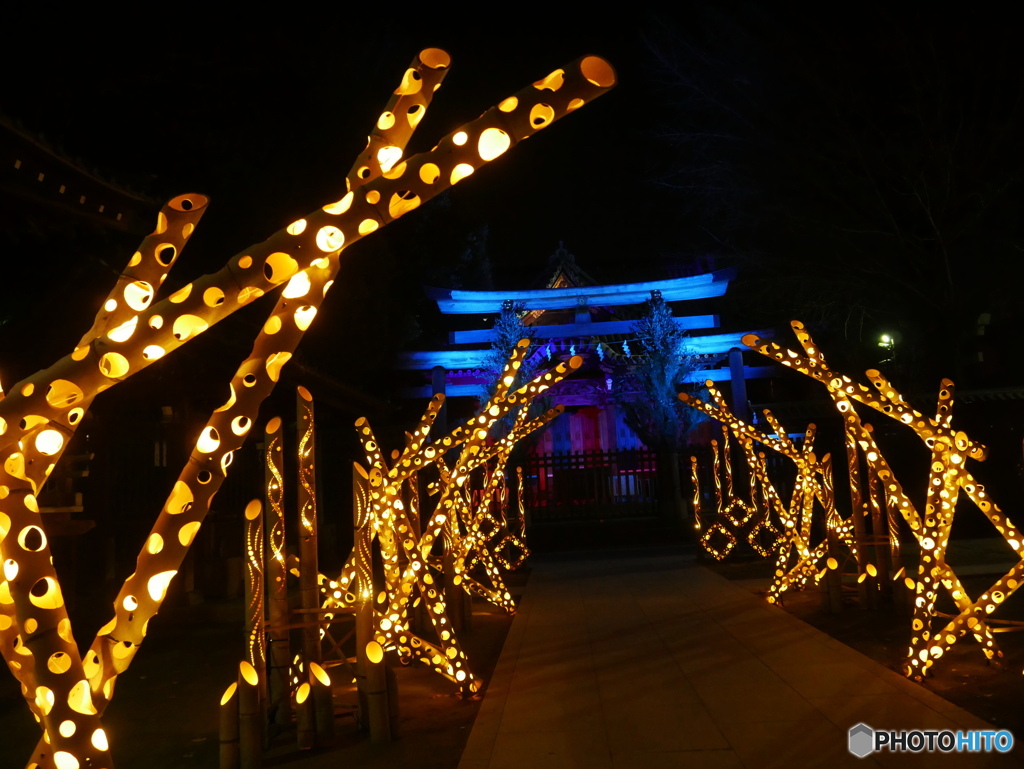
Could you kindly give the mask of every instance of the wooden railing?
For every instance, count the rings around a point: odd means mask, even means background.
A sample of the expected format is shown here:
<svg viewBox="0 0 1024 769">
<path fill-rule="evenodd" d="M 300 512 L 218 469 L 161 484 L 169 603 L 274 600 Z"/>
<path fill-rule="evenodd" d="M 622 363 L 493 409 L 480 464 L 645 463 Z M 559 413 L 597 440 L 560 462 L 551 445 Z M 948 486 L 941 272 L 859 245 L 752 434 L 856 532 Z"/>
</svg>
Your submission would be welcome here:
<svg viewBox="0 0 1024 769">
<path fill-rule="evenodd" d="M 527 460 L 524 481 L 525 504 L 532 523 L 578 520 L 598 520 L 654 517 L 658 515 L 658 493 L 656 452 L 646 449 L 615 451 L 570 452 L 533 456 Z"/>
</svg>

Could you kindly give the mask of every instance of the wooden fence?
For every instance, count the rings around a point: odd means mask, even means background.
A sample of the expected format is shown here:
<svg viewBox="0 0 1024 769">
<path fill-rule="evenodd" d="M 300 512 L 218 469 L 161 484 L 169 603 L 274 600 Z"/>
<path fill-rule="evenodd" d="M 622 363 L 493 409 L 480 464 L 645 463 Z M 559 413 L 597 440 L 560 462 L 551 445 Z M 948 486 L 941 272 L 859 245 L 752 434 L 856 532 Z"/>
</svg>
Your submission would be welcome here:
<svg viewBox="0 0 1024 769">
<path fill-rule="evenodd" d="M 525 466 L 524 489 L 525 504 L 532 523 L 592 520 L 651 518 L 658 516 L 658 493 L 656 453 L 646 448 L 633 450 L 554 453 L 529 457 Z"/>
</svg>

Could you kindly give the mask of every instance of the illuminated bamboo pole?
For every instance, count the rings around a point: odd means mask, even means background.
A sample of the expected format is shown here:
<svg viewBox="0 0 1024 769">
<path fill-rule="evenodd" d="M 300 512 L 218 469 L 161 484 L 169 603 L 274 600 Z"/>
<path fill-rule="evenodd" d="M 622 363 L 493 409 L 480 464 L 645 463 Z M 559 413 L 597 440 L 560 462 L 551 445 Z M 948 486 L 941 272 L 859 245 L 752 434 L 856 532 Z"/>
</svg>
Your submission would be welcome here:
<svg viewBox="0 0 1024 769">
<path fill-rule="evenodd" d="M 864 513 L 869 504 L 862 490 L 859 461 L 856 440 L 850 432 L 844 430 L 845 445 L 847 457 L 847 468 L 851 497 L 851 519 L 853 524 L 855 540 L 857 543 L 856 556 L 858 575 L 867 574 L 869 555 L 874 549 L 869 547 L 866 529 Z M 857 583 L 858 598 L 862 607 L 872 609 L 877 607 L 878 587 L 876 580 L 859 579 Z"/>
<path fill-rule="evenodd" d="M 296 421 L 298 488 L 299 602 L 301 611 L 302 655 L 306 677 L 312 685 L 313 679 L 310 670 L 312 664 L 321 662 L 319 611 L 320 599 L 318 584 L 318 528 L 317 524 L 315 423 L 312 396 L 306 388 L 299 386 L 296 395 Z M 329 699 L 330 689 L 326 689 L 326 700 L 324 687 L 313 686 L 309 697 L 299 704 L 297 700 L 300 748 L 313 747 L 306 743 L 318 722 L 326 724 L 328 719 L 318 716 L 319 711 L 331 712 L 334 708 Z"/>
<path fill-rule="evenodd" d="M 239 666 L 238 685 L 239 731 L 239 756 L 241 769 L 258 769 L 262 764 L 263 741 L 262 724 L 259 696 L 259 674 L 247 661 L 242 661 Z"/>
<path fill-rule="evenodd" d="M 17 399 L 40 398 L 64 418 L 51 421 L 41 415 L 30 414 L 11 425 L 0 417 L 0 432 L 6 436 L 12 428 L 33 430 L 21 444 L 7 445 L 0 454 L 4 470 L 0 477 L 6 513 L 0 514 L 0 531 L 13 529 L 20 534 L 17 546 L 4 547 L 7 563 L 16 564 L 18 578 L 5 580 L 11 602 L 2 602 L 4 619 L 0 620 L 0 650 L 26 692 L 53 692 L 54 705 L 40 707 L 49 697 L 27 697 L 31 710 L 39 717 L 50 747 L 42 752 L 51 761 L 56 754 L 67 754 L 63 761 L 79 760 L 109 763 L 105 735 L 96 716 L 77 693 L 86 674 L 75 643 L 45 536 L 31 521 L 39 516 L 35 496 L 67 447 L 96 392 L 64 377 L 44 378 L 39 374 L 17 385 L 16 400 L 5 399 L 0 408 L 18 407 Z M 133 313 L 148 305 L 205 210 L 207 200 L 204 196 L 178 196 L 160 210 L 155 231 L 144 239 L 97 314 L 92 327 L 82 338 L 75 352 L 118 341 L 132 330 Z M 25 591 L 42 592 L 43 586 L 47 592 L 41 596 L 26 596 Z M 58 724 L 72 724 L 62 734 L 55 729 Z M 45 659 L 47 664 L 37 665 L 35 659 Z M 30 533 L 39 531 L 39 543 Z"/>
<path fill-rule="evenodd" d="M 529 522 L 528 518 L 529 514 L 525 504 L 523 467 L 518 465 L 516 469 L 517 485 L 517 514 L 516 525 L 513 533 L 520 537 L 524 542 Z"/>
<path fill-rule="evenodd" d="M 353 497 L 354 551 L 356 566 L 356 578 L 352 588 L 356 601 L 355 614 L 357 674 L 361 728 L 370 732 L 371 741 L 377 743 L 389 742 L 392 738 L 387 683 L 383 650 L 375 639 L 375 627 L 373 601 L 376 593 L 373 578 L 371 539 L 376 523 L 373 516 L 372 489 L 380 486 L 381 478 L 379 470 L 374 469 L 371 476 L 360 463 L 353 463 Z"/>
<path fill-rule="evenodd" d="M 868 469 L 867 509 L 872 522 L 872 549 L 878 572 L 877 581 L 877 590 L 881 598 L 889 598 L 892 594 L 892 559 L 893 549 L 898 547 L 898 537 L 893 542 L 893 534 L 890 530 L 890 522 L 880 502 L 880 492 L 877 474 L 869 462 Z"/>
<path fill-rule="evenodd" d="M 500 564 L 507 569 L 517 568 L 530 552 L 522 540 L 523 525 L 521 508 L 516 523 L 509 523 L 507 512 L 507 487 L 505 481 L 506 465 L 512 450 L 517 443 L 555 418 L 565 410 L 560 405 L 527 422 L 528 408 L 525 404 L 519 411 L 511 429 L 504 437 L 474 454 L 462 455 L 458 461 L 468 474 L 476 470 L 482 471 L 481 483 L 484 490 L 479 494 L 465 493 L 461 495 L 462 509 L 460 513 L 468 523 L 467 533 L 458 544 L 456 560 L 462 564 L 463 586 L 465 590 L 486 600 L 510 613 L 514 613 L 515 605 L 498 568 Z M 501 548 L 507 545 L 518 547 L 521 552 L 514 565 L 501 555 Z M 487 575 L 489 586 L 481 583 L 471 575 L 471 567 L 478 563 Z M 439 465 L 443 483 L 452 484 L 451 476 Z M 497 517 L 492 512 L 496 501 L 499 507 Z M 522 483 L 520 467 L 518 471 L 520 492 Z M 467 490 L 471 484 L 465 483 L 462 490 Z"/>
<path fill-rule="evenodd" d="M 244 581 L 246 614 L 245 619 L 246 659 L 258 674 L 258 688 L 261 722 L 266 723 L 268 693 L 267 688 L 267 654 L 266 650 L 265 587 L 266 572 L 264 534 L 264 512 L 260 499 L 253 499 L 245 508 L 244 515 L 246 523 L 245 542 L 246 560 Z"/>
<path fill-rule="evenodd" d="M 696 455 L 691 455 L 690 459 L 691 471 L 692 503 L 694 514 L 694 527 L 698 540 L 704 526 L 701 487 L 701 482 L 699 470 L 700 466 Z M 701 555 L 702 549 L 698 547 L 697 551 L 698 559 Z"/>
<path fill-rule="evenodd" d="M 206 208 L 208 200 L 202 195 L 181 195 L 168 202 L 158 214 L 154 232 L 144 238 L 96 315 L 92 327 L 79 341 L 77 348 L 84 347 L 105 333 L 116 339 L 130 328 L 134 312 L 147 306 L 166 277 Z M 41 489 L 48 476 L 65 451 L 91 401 L 73 381 L 56 380 L 50 383 L 46 396 L 47 403 L 66 407 L 77 406 L 69 415 L 68 425 L 63 425 L 47 437 L 46 461 L 33 461 L 24 466 L 23 480 L 27 480 L 34 490 Z M 15 625 L 14 604 L 0 603 L 0 616 L 7 616 L 10 622 L 0 620 L 0 647 L 5 648 L 16 638 L 20 629 Z M 23 664 L 12 670 L 19 679 L 22 673 L 29 673 Z M 6 431 L 6 423 L 0 419 L 1 432 Z M 0 387 L 0 401 L 5 396 Z M 4 452 L 4 458 L 10 458 L 10 453 Z M 64 617 L 57 617 L 58 624 Z"/>
<path fill-rule="evenodd" d="M 411 539 L 418 543 L 422 536 L 421 504 L 420 487 L 422 480 L 422 473 L 415 473 L 403 486 L 406 492 L 405 504 L 409 522 Z M 410 618 L 410 630 L 418 634 L 422 633 L 429 624 L 429 619 L 426 614 L 427 608 L 425 602 L 421 601 L 413 605 Z M 447 408 L 443 406 L 431 428 L 431 430 L 443 425 L 443 420 Z M 415 439 L 412 433 L 406 431 L 406 450 Z M 395 460 L 399 457 L 393 453 L 392 459 Z"/>
<path fill-rule="evenodd" d="M 459 491 L 464 488 L 469 495 L 471 486 L 471 474 L 476 465 L 471 459 L 484 453 L 483 445 L 487 430 L 474 430 L 472 437 L 466 441 L 445 485 L 453 502 L 462 502 L 452 506 L 453 514 L 447 517 L 441 532 L 444 549 L 443 572 L 449 620 L 454 631 L 472 631 L 472 599 L 466 583 L 467 575 L 465 559 L 458 552 L 460 542 L 469 531 L 464 531 L 470 524 L 468 517 L 462 514 L 467 507 Z M 517 346 L 498 379 L 492 400 L 505 398 L 514 382 L 530 343 L 528 338 L 518 341 Z M 443 456 L 436 463 L 441 474 L 448 474 Z M 525 419 L 526 405 L 519 414 Z M 487 417 L 483 417 L 481 424 L 487 422 Z M 490 417 L 499 418 L 488 412 Z"/>
<path fill-rule="evenodd" d="M 315 434 L 315 423 L 312 396 L 306 388 L 299 386 L 296 393 L 296 425 L 298 484 L 298 531 L 300 566 L 299 577 L 300 605 L 303 611 L 314 612 L 319 611 L 318 568 L 318 514 L 316 493 Z M 316 616 L 304 617 L 303 638 L 303 656 L 309 662 L 321 662 L 319 625 Z"/>
<path fill-rule="evenodd" d="M 330 677 L 321 665 L 312 661 L 309 665 L 309 681 L 312 688 L 313 700 L 316 704 L 315 711 L 315 730 L 318 743 L 322 745 L 333 737 L 334 731 L 334 715 L 332 686 Z"/>
<path fill-rule="evenodd" d="M 834 496 L 831 492 L 831 467 L 827 456 L 819 461 L 813 451 L 816 430 L 813 424 L 808 426 L 802 448 L 798 449 L 769 409 L 764 411 L 764 416 L 776 433 L 774 437 L 766 435 L 732 415 L 720 392 L 707 382 L 712 404 L 684 393 L 679 394 L 680 400 L 721 422 L 723 426 L 723 450 L 719 451 L 717 441 L 712 442 L 719 522 L 709 526 L 701 539 L 703 545 L 716 557 L 721 558 L 736 539 L 721 521 L 737 503 L 730 498 L 727 506 L 723 497 L 731 492 L 731 462 L 722 462 L 722 456 L 728 457 L 727 451 L 730 432 L 740 442 L 750 468 L 759 481 L 760 491 L 766 503 L 777 509 L 782 525 L 782 536 L 776 547 L 777 556 L 775 574 L 768 595 L 769 602 L 777 603 L 786 589 L 803 586 L 810 578 L 818 579 L 817 562 L 827 556 L 827 538 L 812 550 L 809 546 L 814 502 L 819 496 L 829 519 L 840 520 L 834 515 Z M 791 459 L 796 466 L 797 473 L 788 507 L 783 506 L 763 467 L 763 462 L 755 456 L 752 447 L 753 442 L 760 443 Z M 728 541 L 723 551 L 716 551 L 710 545 L 710 537 L 717 532 L 722 532 Z M 798 563 L 790 569 L 787 564 L 789 558 L 795 551 Z M 839 525 L 840 539 L 849 539 L 844 525 Z M 723 493 L 723 470 L 727 489 Z"/>
<path fill-rule="evenodd" d="M 286 533 L 284 512 L 283 438 L 281 418 L 274 417 L 265 426 L 266 517 L 270 557 L 267 561 L 267 577 L 270 651 L 269 658 L 269 702 L 276 724 L 284 726 L 291 722 L 291 702 L 288 672 L 291 658 L 289 623 L 290 619 L 288 596 L 286 552 Z"/>
<path fill-rule="evenodd" d="M 828 560 L 823 587 L 825 608 L 833 614 L 841 613 L 843 609 L 841 565 L 839 542 L 836 530 L 826 520 L 825 525 Z"/>
<path fill-rule="evenodd" d="M 443 565 L 444 587 L 447 598 L 447 616 L 455 632 L 472 632 L 472 608 L 471 599 L 463 584 L 465 578 L 463 565 L 457 557 L 456 549 L 458 541 L 461 537 L 459 516 L 455 514 L 449 517 L 443 539 L 445 551 Z"/>
<path fill-rule="evenodd" d="M 1019 531 L 1003 514 L 966 469 L 967 459 L 984 460 L 986 448 L 952 427 L 953 382 L 942 380 L 935 418 L 929 418 L 914 410 L 878 371 L 868 370 L 869 387 L 831 371 L 801 324 L 792 323 L 805 355 L 750 336 L 743 341 L 758 351 L 825 384 L 843 416 L 848 448 L 848 464 L 856 511 L 869 510 L 873 518 L 875 561 L 860 559 L 858 582 L 884 578 L 889 571 L 887 556 L 908 589 L 914 592 L 911 642 L 905 667 L 906 674 L 920 680 L 955 640 L 970 633 L 978 640 L 986 657 L 998 664 L 1002 656 L 987 617 L 1019 587 L 1024 577 L 1024 544 Z M 800 500 L 801 515 L 787 514 L 787 528 L 800 518 L 800 531 L 791 538 L 801 549 L 800 561 L 783 583 L 802 578 L 825 553 L 829 556 L 828 574 L 838 569 L 837 542 L 844 541 L 858 558 L 867 541 L 857 534 L 854 516 L 842 521 L 836 512 L 827 454 L 814 474 L 808 477 L 799 469 L 792 510 L 795 514 Z M 1022 560 L 973 602 L 954 571 L 944 562 L 959 492 L 963 489 Z M 869 425 L 862 425 L 850 401 L 856 400 L 911 428 L 930 450 L 926 516 L 919 515 L 875 444 Z M 900 561 L 899 518 L 904 517 L 922 549 L 916 579 L 904 575 Z M 809 521 L 810 488 L 826 510 L 826 542 L 809 549 L 803 523 Z M 940 585 L 948 590 L 960 613 L 937 632 L 935 603 Z M 867 487 L 857 504 L 860 455 L 867 465 Z M 779 592 L 774 581 L 769 600 Z"/>
<path fill-rule="evenodd" d="M 219 712 L 219 769 L 239 769 L 240 764 L 239 741 L 239 710 L 238 681 L 232 682 L 221 697 Z"/>
<path fill-rule="evenodd" d="M 315 716 L 312 705 L 312 692 L 308 677 L 308 671 L 304 663 L 300 660 L 296 668 L 298 672 L 298 685 L 295 691 L 295 699 L 294 703 L 297 746 L 300 751 L 312 749 L 316 744 L 315 723 Z"/>
</svg>

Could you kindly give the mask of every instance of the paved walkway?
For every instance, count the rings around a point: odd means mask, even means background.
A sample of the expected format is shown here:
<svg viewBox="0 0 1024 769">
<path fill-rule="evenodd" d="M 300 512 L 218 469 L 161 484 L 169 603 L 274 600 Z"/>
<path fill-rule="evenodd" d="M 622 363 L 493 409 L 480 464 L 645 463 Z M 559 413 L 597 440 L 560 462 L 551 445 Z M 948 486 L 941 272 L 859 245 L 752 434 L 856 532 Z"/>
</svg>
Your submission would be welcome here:
<svg viewBox="0 0 1024 769">
<path fill-rule="evenodd" d="M 1015 758 L 1024 748 L 1002 754 L 876 754 L 859 760 L 847 752 L 847 729 L 859 722 L 886 729 L 993 729 L 990 725 L 785 613 L 717 575 L 677 556 L 536 563 L 459 766 L 463 769 L 548 768 L 624 769 L 810 767 L 954 767 L 1023 766 Z"/>
</svg>

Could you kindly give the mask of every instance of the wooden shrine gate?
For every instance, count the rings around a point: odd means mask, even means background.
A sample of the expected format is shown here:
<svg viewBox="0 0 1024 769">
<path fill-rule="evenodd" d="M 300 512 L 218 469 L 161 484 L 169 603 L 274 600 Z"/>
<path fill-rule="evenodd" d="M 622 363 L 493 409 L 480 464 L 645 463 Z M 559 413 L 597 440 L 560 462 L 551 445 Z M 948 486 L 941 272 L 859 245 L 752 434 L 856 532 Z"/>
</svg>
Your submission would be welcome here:
<svg viewBox="0 0 1024 769">
<path fill-rule="evenodd" d="M 613 451 L 560 452 L 529 457 L 525 465 L 523 494 L 529 519 L 533 524 L 571 521 L 650 518 L 659 516 L 656 452 L 647 449 L 629 449 Z"/>
</svg>

